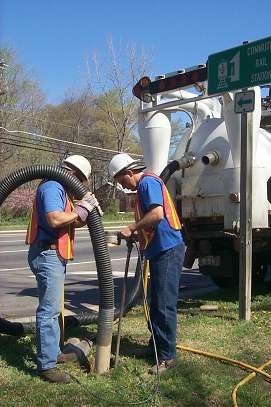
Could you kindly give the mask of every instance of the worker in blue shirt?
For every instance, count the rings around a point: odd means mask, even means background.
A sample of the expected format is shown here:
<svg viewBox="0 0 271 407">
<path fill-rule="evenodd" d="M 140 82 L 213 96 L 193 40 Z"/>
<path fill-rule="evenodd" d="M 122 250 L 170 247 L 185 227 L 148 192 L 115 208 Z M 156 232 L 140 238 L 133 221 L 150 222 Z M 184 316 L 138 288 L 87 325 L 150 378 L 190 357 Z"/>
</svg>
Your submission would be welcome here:
<svg viewBox="0 0 271 407">
<path fill-rule="evenodd" d="M 74 228 L 84 225 L 89 212 L 95 207 L 99 208 L 98 203 L 93 195 L 89 192 L 74 206 L 63 186 L 58 182 L 51 180 L 43 180 L 39 186 L 33 204 L 33 208 L 25 242 L 30 245 L 28 255 L 28 260 L 30 267 L 36 278 L 39 302 L 36 314 L 37 367 L 39 376 L 44 380 L 55 383 L 69 383 L 71 380 L 68 374 L 56 367 L 56 363 L 68 361 L 68 355 L 61 353 L 59 344 L 60 340 L 60 328 L 58 318 L 61 312 L 63 290 L 67 261 L 73 259 Z M 68 156 L 61 165 L 69 171 L 83 183 L 88 181 L 91 173 L 91 165 L 85 157 L 77 155 Z"/>
<path fill-rule="evenodd" d="M 160 373 L 176 365 L 176 338 L 177 316 L 177 304 L 180 274 L 183 262 L 185 248 L 181 232 L 181 225 L 173 203 L 163 181 L 156 174 L 143 172 L 145 167 L 143 163 L 133 159 L 127 153 L 120 153 L 112 158 L 109 167 L 109 172 L 112 177 L 125 188 L 136 191 L 135 222 L 122 229 L 121 233 L 124 238 L 129 239 L 136 230 L 139 234 L 140 246 L 145 258 L 149 260 L 150 268 L 151 297 L 150 304 L 150 315 L 158 357 L 158 368 Z M 157 373 L 157 367 L 155 364 L 148 373 Z"/>
</svg>

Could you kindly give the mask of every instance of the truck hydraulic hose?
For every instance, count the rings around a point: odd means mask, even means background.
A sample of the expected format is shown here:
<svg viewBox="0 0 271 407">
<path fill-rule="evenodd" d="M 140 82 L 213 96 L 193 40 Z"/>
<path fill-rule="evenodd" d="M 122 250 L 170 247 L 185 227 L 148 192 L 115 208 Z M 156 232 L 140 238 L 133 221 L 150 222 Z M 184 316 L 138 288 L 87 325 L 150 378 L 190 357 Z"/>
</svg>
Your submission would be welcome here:
<svg viewBox="0 0 271 407">
<path fill-rule="evenodd" d="M 100 299 L 98 321 L 98 331 L 97 336 L 95 366 L 96 372 L 101 373 L 109 369 L 111 349 L 113 319 L 114 317 L 114 294 L 113 279 L 110 258 L 107 245 L 105 239 L 103 226 L 99 214 L 95 208 L 88 216 L 87 220 L 87 224 L 93 247 L 94 256 L 96 261 L 97 271 L 100 293 Z M 58 166 L 44 165 L 35 165 L 15 171 L 0 182 L 0 207 L 10 193 L 17 188 L 27 182 L 37 179 L 53 179 L 59 182 L 79 199 L 83 197 L 87 190 L 76 177 L 72 175 L 66 170 Z M 17 328 L 20 334 L 21 326 L 13 325 L 6 320 L 0 319 L 0 332 L 6 333 L 9 329 L 14 332 Z"/>
</svg>

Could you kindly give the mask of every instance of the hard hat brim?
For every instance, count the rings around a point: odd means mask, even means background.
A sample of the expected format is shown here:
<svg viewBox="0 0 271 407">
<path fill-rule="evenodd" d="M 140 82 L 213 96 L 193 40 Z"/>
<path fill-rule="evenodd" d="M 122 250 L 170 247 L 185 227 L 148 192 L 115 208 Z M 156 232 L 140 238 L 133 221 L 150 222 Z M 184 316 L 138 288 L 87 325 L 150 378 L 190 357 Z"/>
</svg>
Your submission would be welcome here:
<svg viewBox="0 0 271 407">
<path fill-rule="evenodd" d="M 120 175 L 121 175 L 121 173 L 126 171 L 129 170 L 143 170 L 147 167 L 146 166 L 142 161 L 135 161 L 129 164 L 124 168 L 123 168 L 114 175 L 114 179 L 115 178 Z"/>
</svg>

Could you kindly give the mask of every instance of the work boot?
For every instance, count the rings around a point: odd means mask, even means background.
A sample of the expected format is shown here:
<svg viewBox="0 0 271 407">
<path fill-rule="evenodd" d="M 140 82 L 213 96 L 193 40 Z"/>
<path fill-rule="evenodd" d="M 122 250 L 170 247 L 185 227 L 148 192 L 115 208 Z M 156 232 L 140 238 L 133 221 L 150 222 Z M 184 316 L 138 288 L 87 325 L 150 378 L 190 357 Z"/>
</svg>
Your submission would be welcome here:
<svg viewBox="0 0 271 407">
<path fill-rule="evenodd" d="M 62 371 L 57 368 L 50 368 L 52 369 L 48 369 L 40 371 L 39 374 L 40 378 L 46 381 L 53 383 L 61 383 L 66 384 L 71 382 L 71 379 L 69 375 L 63 371 Z"/>
<path fill-rule="evenodd" d="M 173 369 L 172 368 L 176 367 L 176 359 L 170 359 L 168 360 L 164 360 L 159 362 L 158 365 L 158 369 L 160 375 L 169 369 Z M 151 367 L 148 371 L 149 374 L 157 374 L 157 366 L 155 363 L 155 365 Z"/>
</svg>

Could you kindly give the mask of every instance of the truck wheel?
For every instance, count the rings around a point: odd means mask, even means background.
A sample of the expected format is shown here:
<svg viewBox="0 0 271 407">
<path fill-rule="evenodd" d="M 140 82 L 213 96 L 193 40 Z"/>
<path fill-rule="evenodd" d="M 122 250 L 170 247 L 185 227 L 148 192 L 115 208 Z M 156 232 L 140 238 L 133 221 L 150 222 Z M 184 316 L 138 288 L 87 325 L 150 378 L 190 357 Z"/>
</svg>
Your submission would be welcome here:
<svg viewBox="0 0 271 407">
<path fill-rule="evenodd" d="M 231 276 L 221 276 L 221 271 L 220 267 L 208 266 L 199 266 L 199 270 L 202 274 L 207 275 L 208 275 L 217 286 L 221 288 L 232 288 L 237 286 L 238 284 L 238 279 L 235 278 L 235 279 Z"/>
<path fill-rule="evenodd" d="M 239 273 L 238 272 L 239 268 L 238 259 L 238 255 L 233 252 L 225 251 L 220 254 L 220 266 L 210 265 L 205 265 L 199 266 L 199 271 L 204 274 L 209 276 L 219 288 L 233 288 L 238 286 Z"/>
<path fill-rule="evenodd" d="M 252 281 L 254 284 L 261 283 L 264 281 L 267 271 L 267 265 L 265 264 L 262 265 L 258 264 L 259 265 L 254 265 L 253 269 L 252 280 Z"/>
<path fill-rule="evenodd" d="M 203 274 L 208 275 L 218 287 L 223 288 L 233 288 L 238 286 L 239 282 L 239 266 L 235 267 L 233 272 L 231 276 L 221 276 L 221 268 L 212 266 L 199 266 L 199 271 Z M 252 280 L 252 284 L 256 284 L 261 283 L 264 281 L 267 271 L 267 265 L 259 265 L 261 264 L 255 265 L 254 263 L 253 267 Z"/>
</svg>

